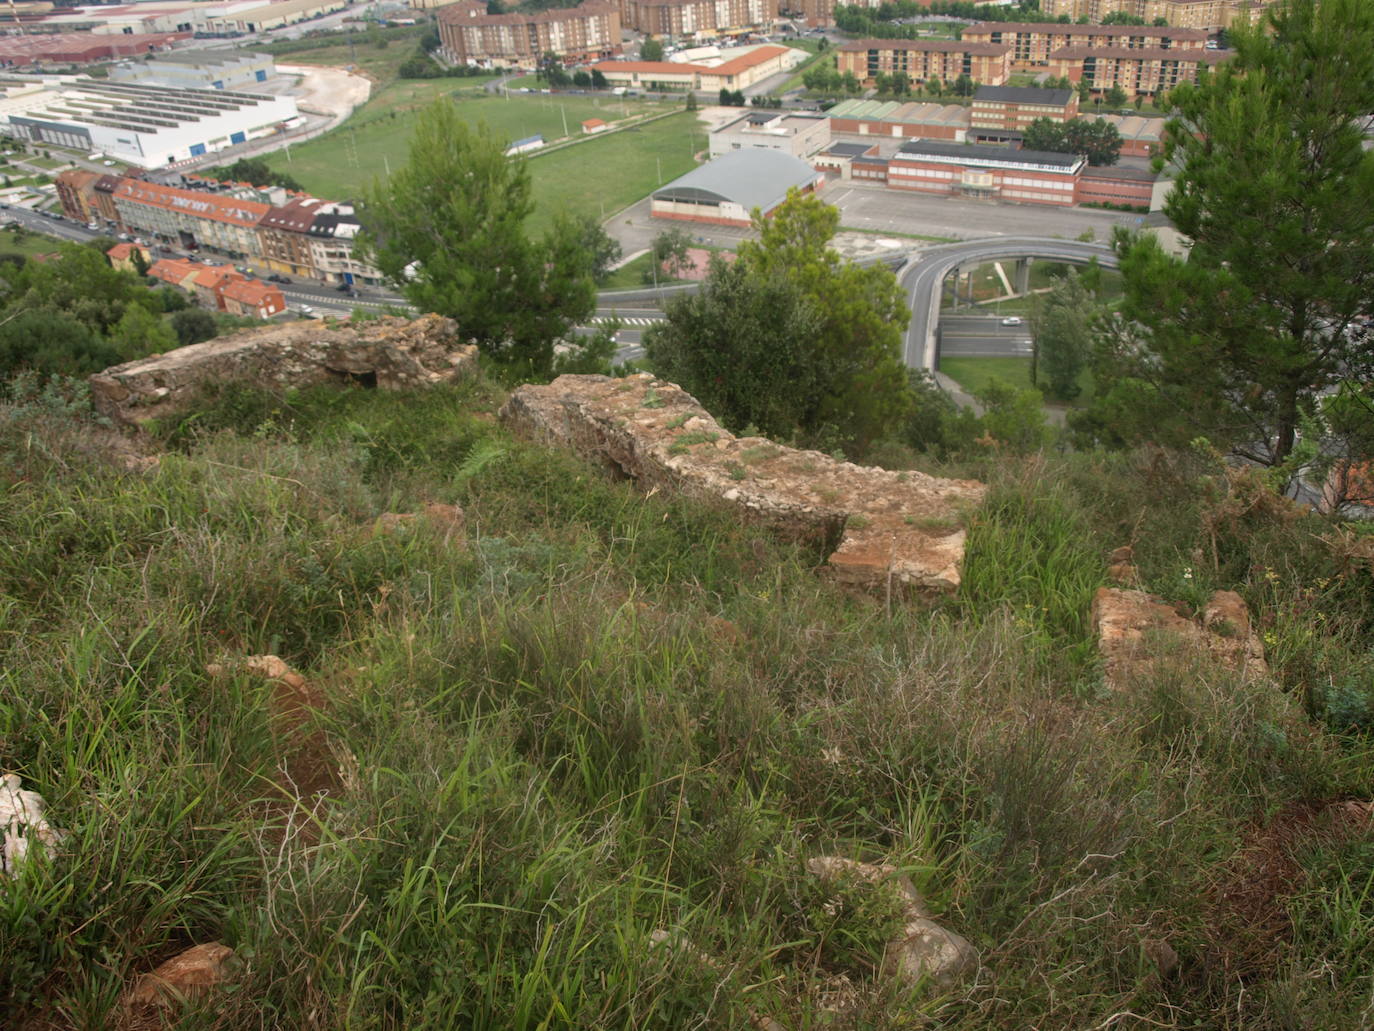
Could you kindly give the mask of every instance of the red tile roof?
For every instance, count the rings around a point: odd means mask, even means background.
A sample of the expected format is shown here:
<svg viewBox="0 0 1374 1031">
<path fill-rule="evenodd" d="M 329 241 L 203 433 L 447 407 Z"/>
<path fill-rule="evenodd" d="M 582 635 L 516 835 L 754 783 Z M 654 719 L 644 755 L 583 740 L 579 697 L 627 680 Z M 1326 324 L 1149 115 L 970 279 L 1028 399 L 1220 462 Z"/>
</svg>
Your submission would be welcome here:
<svg viewBox="0 0 1374 1031">
<path fill-rule="evenodd" d="M 149 275 L 175 285 L 181 285 L 187 277 L 198 273 L 202 268 L 196 263 L 182 259 L 161 259 L 153 264 L 149 270 Z"/>
<path fill-rule="evenodd" d="M 135 245 L 128 243 L 119 243 L 107 250 L 107 256 L 114 260 L 124 260 L 129 258 L 135 249 Z"/>
<path fill-rule="evenodd" d="M 216 291 L 224 285 L 226 280 L 231 282 L 242 278 L 231 269 L 223 267 L 212 267 L 210 268 L 202 268 L 196 275 L 194 284 L 198 287 L 204 287 Z"/>
<path fill-rule="evenodd" d="M 221 292 L 223 296 L 257 308 L 266 307 L 285 309 L 284 298 L 280 291 L 271 285 L 255 280 L 236 280 L 225 284 Z"/>
<path fill-rule="evenodd" d="M 247 227 L 254 227 L 270 209 L 269 204 L 160 185 L 139 180 L 125 179 L 114 192 L 116 197 L 197 217 Z"/>
<path fill-rule="evenodd" d="M 693 74 L 732 75 L 763 63 L 785 52 L 788 48 L 780 46 L 766 45 L 715 66 L 688 63 L 631 61 L 611 61 L 599 63 L 593 67 L 604 72 L 636 72 L 644 74 L 674 75 Z"/>
</svg>

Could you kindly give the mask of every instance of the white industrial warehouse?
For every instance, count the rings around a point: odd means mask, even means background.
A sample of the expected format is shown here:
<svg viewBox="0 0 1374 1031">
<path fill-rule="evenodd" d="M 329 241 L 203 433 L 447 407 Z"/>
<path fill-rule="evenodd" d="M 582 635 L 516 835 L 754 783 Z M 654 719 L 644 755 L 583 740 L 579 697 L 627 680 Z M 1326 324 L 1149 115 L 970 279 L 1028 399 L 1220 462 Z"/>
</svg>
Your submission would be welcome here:
<svg viewBox="0 0 1374 1031">
<path fill-rule="evenodd" d="M 110 68 L 108 74 L 110 81 L 139 83 L 187 88 L 227 90 L 253 89 L 275 75 L 274 58 L 269 54 L 230 50 L 182 50 L 150 55 L 142 59 L 121 61 Z"/>
<path fill-rule="evenodd" d="M 253 139 L 269 136 L 300 123 L 295 99 L 221 89 L 185 89 L 83 79 L 71 80 L 24 81 L 0 80 L 0 121 L 10 135 L 31 141 L 99 152 L 142 168 L 159 167 L 207 154 Z"/>
</svg>

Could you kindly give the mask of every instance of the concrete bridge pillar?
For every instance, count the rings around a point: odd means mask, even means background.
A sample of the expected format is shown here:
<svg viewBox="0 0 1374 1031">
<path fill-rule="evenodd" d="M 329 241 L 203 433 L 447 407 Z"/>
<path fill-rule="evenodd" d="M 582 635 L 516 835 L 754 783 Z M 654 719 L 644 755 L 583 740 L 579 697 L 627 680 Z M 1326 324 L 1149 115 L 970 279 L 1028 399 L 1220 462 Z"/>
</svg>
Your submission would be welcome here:
<svg viewBox="0 0 1374 1031">
<path fill-rule="evenodd" d="M 1033 259 L 1028 257 L 1019 259 L 1016 265 L 1015 274 L 1014 289 L 1017 295 L 1024 296 L 1029 292 L 1030 270 Z"/>
</svg>

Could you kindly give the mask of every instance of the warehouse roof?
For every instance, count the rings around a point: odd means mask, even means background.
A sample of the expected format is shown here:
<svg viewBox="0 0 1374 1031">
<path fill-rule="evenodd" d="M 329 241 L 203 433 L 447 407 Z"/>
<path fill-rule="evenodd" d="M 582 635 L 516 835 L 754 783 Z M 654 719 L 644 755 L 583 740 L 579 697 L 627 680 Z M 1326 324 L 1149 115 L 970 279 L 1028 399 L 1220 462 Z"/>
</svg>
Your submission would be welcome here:
<svg viewBox="0 0 1374 1031">
<path fill-rule="evenodd" d="M 1015 150 L 1005 147 L 993 145 L 962 144 L 925 140 L 914 140 L 900 146 L 897 156 L 918 158 L 924 156 L 954 158 L 973 163 L 989 161 L 1018 164 L 1058 166 L 1068 171 L 1083 163 L 1083 159 L 1077 155 L 1033 150 Z"/>
<path fill-rule="evenodd" d="M 846 100 L 825 112 L 832 119 L 852 119 L 921 125 L 947 125 L 964 128 L 969 123 L 969 108 L 961 105 L 947 105 L 930 102 L 909 102 L 862 100 Z"/>
<path fill-rule="evenodd" d="M 695 169 L 653 193 L 653 199 L 736 203 L 748 211 L 756 207 L 767 212 L 783 200 L 791 187 L 804 187 L 823 177 L 807 163 L 783 152 L 759 148 L 747 148 L 727 153 Z"/>
</svg>

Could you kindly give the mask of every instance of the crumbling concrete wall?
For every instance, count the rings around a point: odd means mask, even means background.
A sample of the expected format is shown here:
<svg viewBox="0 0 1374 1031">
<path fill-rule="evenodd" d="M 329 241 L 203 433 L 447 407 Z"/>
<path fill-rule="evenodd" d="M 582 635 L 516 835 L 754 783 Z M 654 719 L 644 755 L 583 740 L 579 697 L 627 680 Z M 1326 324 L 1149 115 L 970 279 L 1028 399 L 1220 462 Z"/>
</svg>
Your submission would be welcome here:
<svg viewBox="0 0 1374 1031">
<path fill-rule="evenodd" d="M 386 389 L 406 389 L 461 379 L 476 372 L 477 348 L 461 342 L 454 321 L 433 314 L 414 319 L 385 318 L 356 325 L 308 320 L 250 329 L 110 368 L 90 377 L 94 404 L 102 414 L 119 423 L 134 425 L 182 410 L 206 382 L 233 380 L 280 388 L 301 387 L 328 382 L 356 383 Z"/>
<path fill-rule="evenodd" d="M 907 588 L 919 593 L 949 593 L 958 588 L 966 537 L 962 524 L 962 510 L 981 501 L 985 487 L 974 481 L 940 479 L 915 472 L 893 472 L 839 461 L 820 453 L 783 447 L 760 437 L 737 438 L 725 430 L 682 388 L 644 373 L 623 379 L 576 375 L 561 376 L 551 384 L 519 387 L 501 411 L 502 420 L 519 432 L 602 461 L 649 489 L 656 487 L 733 504 L 753 519 L 791 537 L 818 541 L 830 551 L 828 570 L 837 581 L 875 590 Z"/>
</svg>

